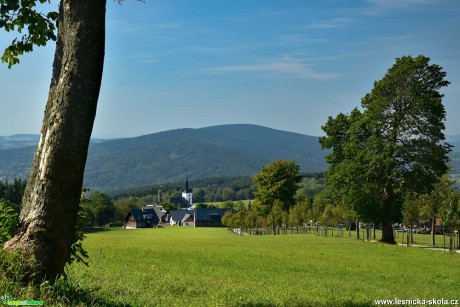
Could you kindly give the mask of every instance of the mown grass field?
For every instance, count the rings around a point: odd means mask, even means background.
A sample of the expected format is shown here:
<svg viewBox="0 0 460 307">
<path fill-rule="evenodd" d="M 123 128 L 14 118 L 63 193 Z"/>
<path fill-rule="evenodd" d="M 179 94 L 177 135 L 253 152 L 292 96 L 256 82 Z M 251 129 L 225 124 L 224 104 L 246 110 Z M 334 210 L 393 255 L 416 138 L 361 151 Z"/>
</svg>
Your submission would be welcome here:
<svg viewBox="0 0 460 307">
<path fill-rule="evenodd" d="M 420 249 L 363 242 L 352 238 L 325 238 L 309 234 L 266 236 L 238 236 L 223 228 L 177 228 L 158 229 L 113 230 L 87 234 L 84 244 L 90 256 L 88 268 L 80 264 L 74 265 L 70 268 L 71 279 L 84 288 L 96 288 L 99 296 L 125 305 L 150 306 L 262 306 L 374 305 L 374 299 L 460 299 L 460 255 Z"/>
</svg>

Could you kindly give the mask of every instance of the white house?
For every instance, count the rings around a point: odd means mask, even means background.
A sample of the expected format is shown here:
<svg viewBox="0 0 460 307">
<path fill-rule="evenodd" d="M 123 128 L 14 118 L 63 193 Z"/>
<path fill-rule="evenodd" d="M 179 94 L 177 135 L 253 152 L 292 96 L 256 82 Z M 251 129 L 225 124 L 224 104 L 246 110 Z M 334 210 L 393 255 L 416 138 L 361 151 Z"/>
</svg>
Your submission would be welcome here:
<svg viewBox="0 0 460 307">
<path fill-rule="evenodd" d="M 170 224 L 171 226 L 175 225 L 182 226 L 190 226 L 194 227 L 195 225 L 195 211 L 191 210 L 192 211 L 186 210 L 172 210 L 170 213 L 170 219 L 169 217 Z"/>
</svg>

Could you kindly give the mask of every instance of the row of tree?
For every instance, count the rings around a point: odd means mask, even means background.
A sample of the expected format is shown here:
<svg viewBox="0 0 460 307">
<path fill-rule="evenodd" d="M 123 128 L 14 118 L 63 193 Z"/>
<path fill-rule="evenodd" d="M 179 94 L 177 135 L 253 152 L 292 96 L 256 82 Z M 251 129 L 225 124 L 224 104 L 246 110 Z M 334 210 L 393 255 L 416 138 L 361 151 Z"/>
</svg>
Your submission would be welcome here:
<svg viewBox="0 0 460 307">
<path fill-rule="evenodd" d="M 271 208 L 264 216 L 261 211 L 252 207 L 246 208 L 239 208 L 235 213 L 227 212 L 222 219 L 222 223 L 230 228 L 237 228 L 246 233 L 259 232 L 260 228 L 264 229 L 271 228 L 270 232 L 274 234 L 279 233 L 281 229 L 294 229 L 297 234 L 300 229 L 307 227 L 312 228 L 342 225 L 342 227 L 350 230 L 356 219 L 356 214 L 343 206 L 336 205 L 328 195 L 328 191 L 324 191 L 316 195 L 312 201 L 308 196 L 301 199 L 296 199 L 295 205 L 287 209 L 281 200 L 275 199 Z"/>
<path fill-rule="evenodd" d="M 415 193 L 406 195 L 403 205 L 403 223 L 408 226 L 409 230 L 408 246 L 413 241 L 412 236 L 412 227 L 417 219 L 431 220 L 431 244 L 435 244 L 436 225 L 437 221 L 441 222 L 439 229 L 449 235 L 450 240 L 449 246 L 452 251 L 454 248 L 454 240 L 455 230 L 460 230 L 460 193 L 452 187 L 456 183 L 447 175 L 443 175 L 436 184 L 433 185 L 433 189 L 428 193 L 418 194 Z"/>
<path fill-rule="evenodd" d="M 381 219 L 362 219 L 360 215 L 338 197 L 335 191 L 329 189 L 325 189 L 315 195 L 313 199 L 298 193 L 301 177 L 298 171 L 299 168 L 295 161 L 279 160 L 262 168 L 261 172 L 253 177 L 253 181 L 257 188 L 255 201 L 249 207 L 240 202 L 235 208 L 236 212 L 227 212 L 222 219 L 223 224 L 231 228 L 237 228 L 244 232 L 258 232 L 260 228 L 266 229 L 270 227 L 273 234 L 279 233 L 280 229 L 294 228 L 298 229 L 307 225 L 317 227 L 341 226 L 350 230 L 354 223 L 359 226 L 359 221 L 369 224 L 381 225 Z M 408 229 L 408 245 L 412 240 L 412 226 L 418 221 L 431 221 L 431 226 L 427 227 L 432 232 L 432 244 L 435 245 L 435 234 L 437 230 L 442 230 L 450 236 L 450 248 L 454 250 L 454 240 L 455 230 L 460 228 L 460 193 L 452 187 L 455 182 L 445 174 L 433 185 L 433 189 L 429 193 L 413 194 L 406 194 L 401 207 L 401 219 L 391 221 L 395 223 L 404 223 Z M 436 226 L 436 221 L 441 221 L 441 229 Z M 359 238 L 359 230 L 357 234 Z"/>
</svg>

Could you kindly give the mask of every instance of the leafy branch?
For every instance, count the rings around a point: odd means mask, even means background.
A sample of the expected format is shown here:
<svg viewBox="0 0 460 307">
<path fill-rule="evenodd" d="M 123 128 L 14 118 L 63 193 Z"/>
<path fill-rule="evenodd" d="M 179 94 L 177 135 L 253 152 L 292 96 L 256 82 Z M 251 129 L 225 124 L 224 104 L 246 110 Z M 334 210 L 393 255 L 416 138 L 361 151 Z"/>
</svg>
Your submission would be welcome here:
<svg viewBox="0 0 460 307">
<path fill-rule="evenodd" d="M 0 0 L 0 29 L 4 28 L 6 32 L 11 32 L 15 31 L 21 34 L 26 31 L 27 33 L 19 37 L 14 38 L 10 45 L 6 47 L 1 57 L 2 63 L 8 63 L 8 69 L 14 65 L 19 63 L 19 57 L 26 52 L 32 52 L 34 46 L 45 46 L 49 40 L 56 41 L 55 29 L 59 13 L 53 11 L 45 14 L 39 11 L 35 8 L 38 1 L 40 4 L 50 3 L 50 0 Z"/>
</svg>

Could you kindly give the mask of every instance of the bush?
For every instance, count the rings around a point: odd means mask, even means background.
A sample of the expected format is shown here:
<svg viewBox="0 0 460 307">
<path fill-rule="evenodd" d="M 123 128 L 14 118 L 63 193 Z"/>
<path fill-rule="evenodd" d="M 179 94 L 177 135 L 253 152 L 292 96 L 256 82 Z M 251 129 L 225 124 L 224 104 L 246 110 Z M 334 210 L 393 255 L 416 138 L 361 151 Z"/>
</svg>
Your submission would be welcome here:
<svg viewBox="0 0 460 307">
<path fill-rule="evenodd" d="M 18 219 L 18 215 L 8 201 L 0 201 L 0 244 L 2 244 L 11 238 L 15 233 L 18 227 L 19 220 Z"/>
</svg>

